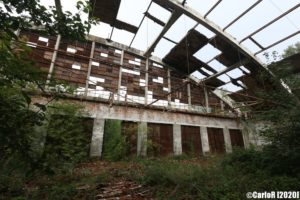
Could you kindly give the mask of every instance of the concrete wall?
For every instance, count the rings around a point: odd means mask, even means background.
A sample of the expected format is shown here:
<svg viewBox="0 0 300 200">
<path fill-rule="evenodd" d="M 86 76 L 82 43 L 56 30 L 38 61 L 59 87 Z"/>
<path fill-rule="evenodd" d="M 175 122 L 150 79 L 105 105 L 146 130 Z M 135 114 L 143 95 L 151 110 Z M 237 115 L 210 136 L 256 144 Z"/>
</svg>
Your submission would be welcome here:
<svg viewBox="0 0 300 200">
<path fill-rule="evenodd" d="M 94 118 L 94 122 L 93 133 L 91 143 L 90 156 L 101 157 L 102 151 L 105 120 L 106 119 L 114 119 L 138 122 L 137 139 L 137 155 L 146 156 L 147 152 L 147 123 L 173 124 L 173 139 L 174 155 L 182 155 L 181 125 L 190 126 L 195 126 L 200 127 L 200 132 L 203 155 L 209 154 L 210 150 L 207 129 L 209 127 L 222 128 L 224 137 L 226 153 L 232 152 L 231 140 L 230 138 L 229 129 L 242 129 L 243 127 L 237 119 L 212 116 L 199 115 L 187 113 L 166 112 L 158 110 L 137 108 L 133 107 L 117 106 L 109 106 L 108 104 L 97 102 L 82 101 L 74 100 L 59 100 L 62 101 L 66 101 L 76 103 L 83 105 L 89 117 Z M 248 147 L 250 143 L 249 131 L 245 131 L 245 127 L 243 130 L 243 135 L 245 147 Z M 49 100 L 44 97 L 34 97 L 33 102 L 45 103 Z"/>
</svg>

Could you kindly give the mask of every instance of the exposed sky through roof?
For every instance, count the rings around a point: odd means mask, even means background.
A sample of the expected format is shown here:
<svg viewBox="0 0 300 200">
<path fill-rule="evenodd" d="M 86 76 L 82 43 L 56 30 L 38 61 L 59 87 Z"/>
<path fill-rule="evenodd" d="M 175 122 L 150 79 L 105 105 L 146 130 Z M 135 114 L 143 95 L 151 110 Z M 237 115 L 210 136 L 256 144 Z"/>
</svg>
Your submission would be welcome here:
<svg viewBox="0 0 300 200">
<path fill-rule="evenodd" d="M 238 40 L 243 38 L 297 4 L 299 4 L 300 0 L 290 0 L 286 1 L 280 0 L 264 0 L 252 10 L 230 27 L 226 31 Z M 261 43 L 263 46 L 267 46 L 279 40 L 300 29 L 300 7 L 294 11 L 261 32 L 255 35 L 254 39 Z M 206 17 L 222 28 L 253 4 L 257 0 L 243 0 L 243 3 L 237 3 L 238 0 L 224 0 Z M 148 6 L 151 0 L 122 0 L 118 14 L 117 19 L 130 23 L 136 26 L 139 25 Z M 133 44 L 137 48 L 141 50 L 146 50 L 151 44 L 162 28 L 160 25 L 156 24 L 151 20 L 145 20 Z M 177 21 L 165 35 L 176 42 L 180 41 L 187 31 L 195 25 L 195 21 L 186 16 L 182 16 Z M 187 0 L 185 4 L 198 12 L 204 16 L 210 8 L 218 1 L 216 0 Z M 148 12 L 162 21 L 166 23 L 171 13 L 153 2 Z M 93 27 L 90 34 L 106 38 L 109 37 L 112 30 L 108 25 L 102 22 L 97 27 Z M 270 52 L 275 50 L 281 53 L 283 49 L 290 45 L 300 41 L 300 34 L 268 50 Z M 118 31 L 112 36 L 121 43 L 127 44 L 131 36 L 124 31 Z M 75 11 L 75 4 L 76 0 L 70 1 L 62 0 L 62 5 L 64 10 Z M 243 44 L 253 52 L 260 50 L 253 42 L 246 40 Z M 195 29 L 207 36 L 212 36 L 215 34 L 200 26 Z M 55 1 L 41 0 L 41 3 L 45 5 L 53 5 Z M 173 45 L 166 45 L 168 50 Z M 160 45 L 160 52 L 165 52 L 166 50 L 162 50 Z M 262 53 L 258 55 L 261 58 Z M 121 36 L 122 33 L 126 36 Z"/>
<path fill-rule="evenodd" d="M 151 0 L 121 0 L 120 6 L 117 19 L 135 26 L 140 27 L 136 35 L 124 30 L 114 29 L 109 25 L 103 22 L 96 26 L 92 27 L 90 34 L 105 38 L 110 38 L 114 41 L 128 45 L 133 41 L 131 46 L 140 50 L 145 51 L 155 40 L 164 27 L 146 17 L 142 20 Z M 238 42 L 267 23 L 296 5 L 300 3 L 300 0 L 290 0 L 286 1 L 280 0 L 264 0 L 244 16 L 235 23 L 226 29 L 226 32 L 233 36 Z M 164 36 L 167 38 L 162 38 L 154 50 L 153 55 L 163 58 L 186 34 L 193 26 L 199 32 L 209 38 L 213 37 L 215 34 L 201 25 L 196 26 L 197 22 L 185 15 L 181 15 Z M 267 47 L 275 42 L 292 34 L 300 30 L 300 8 L 297 9 L 260 32 L 254 35 L 253 39 L 260 43 L 263 47 Z M 207 19 L 212 21 L 222 29 L 257 1 L 257 0 L 240 0 L 223 0 L 212 12 L 207 15 Z M 217 61 L 212 59 L 220 52 L 214 50 L 211 45 L 206 45 L 207 49 L 202 49 L 193 55 L 205 62 L 212 61 L 208 64 L 218 72 L 227 68 Z M 185 5 L 195 10 L 204 16 L 215 4 L 219 0 L 187 0 Z M 166 24 L 171 15 L 169 11 L 152 2 L 148 12 L 164 23 Z M 286 47 L 300 41 L 300 34 L 299 34 L 267 50 L 267 52 L 277 51 L 280 55 Z M 241 44 L 254 53 L 261 50 L 251 39 L 247 39 Z M 61 0 L 62 4 L 64 10 L 75 11 L 76 0 Z M 229 76 L 233 78 L 241 76 L 241 70 L 236 70 L 219 77 L 219 79 L 228 80 Z M 54 1 L 41 0 L 41 3 L 47 5 L 54 4 Z M 256 56 L 264 62 L 263 51 Z"/>
</svg>

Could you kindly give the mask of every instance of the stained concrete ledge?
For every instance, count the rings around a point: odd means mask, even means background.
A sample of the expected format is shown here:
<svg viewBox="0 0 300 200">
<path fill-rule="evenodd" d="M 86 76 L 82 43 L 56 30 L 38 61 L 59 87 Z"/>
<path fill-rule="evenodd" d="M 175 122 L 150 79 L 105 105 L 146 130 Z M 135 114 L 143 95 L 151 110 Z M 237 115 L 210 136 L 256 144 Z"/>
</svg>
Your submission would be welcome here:
<svg viewBox="0 0 300 200">
<path fill-rule="evenodd" d="M 203 114 L 200 115 L 180 112 L 171 112 L 162 110 L 150 109 L 151 108 L 145 109 L 141 108 L 116 105 L 111 106 L 106 103 L 86 101 L 85 100 L 63 99 L 58 100 L 64 102 L 70 102 L 79 104 L 83 106 L 88 114 L 90 118 L 114 119 L 131 121 L 140 122 L 145 122 L 165 124 L 177 124 L 191 126 L 200 126 L 222 128 L 226 127 L 230 129 L 241 129 L 242 125 L 237 118 L 229 118 L 213 116 L 210 115 L 206 116 Z M 39 96 L 34 96 L 32 99 L 32 103 L 47 103 L 50 98 Z"/>
</svg>

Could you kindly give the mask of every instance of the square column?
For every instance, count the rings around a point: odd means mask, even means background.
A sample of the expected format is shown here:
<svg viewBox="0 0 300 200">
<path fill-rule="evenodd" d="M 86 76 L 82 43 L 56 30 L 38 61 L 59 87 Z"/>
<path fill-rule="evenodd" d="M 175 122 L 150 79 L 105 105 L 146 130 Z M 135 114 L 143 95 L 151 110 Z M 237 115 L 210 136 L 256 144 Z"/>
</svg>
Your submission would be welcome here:
<svg viewBox="0 0 300 200">
<path fill-rule="evenodd" d="M 223 130 L 224 139 L 225 143 L 225 148 L 227 153 L 231 153 L 232 151 L 232 146 L 231 142 L 230 133 L 228 127 L 224 127 Z"/>
<path fill-rule="evenodd" d="M 138 122 L 138 127 L 137 144 L 137 155 L 140 156 L 146 156 L 147 154 L 147 128 L 148 130 L 147 126 L 147 122 L 140 122 L 139 124 Z"/>
<path fill-rule="evenodd" d="M 181 129 L 181 125 L 177 124 L 173 124 L 173 145 L 174 155 L 181 155 L 182 153 L 182 144 Z"/>
<path fill-rule="evenodd" d="M 95 118 L 94 121 L 93 126 L 93 130 L 91 143 L 90 148 L 90 156 L 93 157 L 101 157 L 102 154 L 103 142 L 104 131 L 105 119 L 103 119 Z"/>
<path fill-rule="evenodd" d="M 210 154 L 209 153 L 210 151 L 209 142 L 207 128 L 208 127 L 200 127 L 200 134 L 202 146 L 202 150 L 204 155 Z"/>
</svg>

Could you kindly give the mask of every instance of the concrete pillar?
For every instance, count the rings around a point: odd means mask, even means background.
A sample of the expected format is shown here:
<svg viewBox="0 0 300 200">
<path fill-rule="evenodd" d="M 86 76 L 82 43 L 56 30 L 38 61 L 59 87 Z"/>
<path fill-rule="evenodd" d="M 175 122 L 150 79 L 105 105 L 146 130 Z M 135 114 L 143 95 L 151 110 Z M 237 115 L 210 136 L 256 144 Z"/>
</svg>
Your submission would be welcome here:
<svg viewBox="0 0 300 200">
<path fill-rule="evenodd" d="M 187 85 L 187 89 L 188 103 L 188 107 L 190 111 L 192 105 L 191 98 L 191 87 L 189 86 L 191 86 L 189 82 Z"/>
<path fill-rule="evenodd" d="M 225 110 L 225 106 L 223 101 L 221 100 L 220 99 L 221 110 L 224 111 Z"/>
<path fill-rule="evenodd" d="M 225 143 L 225 148 L 227 153 L 231 153 L 232 151 L 232 146 L 231 142 L 230 133 L 228 127 L 224 127 L 223 130 L 224 139 Z"/>
<path fill-rule="evenodd" d="M 117 100 L 120 101 L 121 90 L 122 76 L 122 67 L 124 59 L 124 50 L 122 50 L 121 55 L 120 62 L 120 66 L 119 77 L 118 82 L 117 95 L 118 93 L 117 97 Z"/>
<path fill-rule="evenodd" d="M 101 157 L 102 153 L 103 142 L 104 130 L 105 119 L 103 119 L 95 118 L 94 121 L 93 126 L 93 130 L 91 143 L 90 150 L 90 156 L 93 157 Z"/>
<path fill-rule="evenodd" d="M 209 100 L 207 88 L 204 86 L 205 103 L 206 111 L 208 114 L 209 110 Z"/>
<path fill-rule="evenodd" d="M 87 96 L 88 92 L 88 88 L 89 82 L 91 71 L 92 64 L 92 60 L 94 56 L 95 44 L 94 40 L 92 43 L 92 44 L 90 56 L 89 61 L 87 76 L 85 90 L 85 94 L 83 95 Z"/>
<path fill-rule="evenodd" d="M 138 128 L 137 145 L 137 155 L 140 156 L 146 156 L 147 154 L 147 122 L 141 122 L 139 123 L 138 124 Z"/>
<path fill-rule="evenodd" d="M 202 146 L 202 150 L 204 155 L 210 154 L 209 153 L 210 151 L 209 142 L 207 128 L 208 127 L 200 127 L 200 134 Z"/>
<path fill-rule="evenodd" d="M 177 124 L 173 124 L 173 145 L 174 155 L 181 155 L 182 153 L 182 144 L 181 129 L 181 125 Z"/>
<path fill-rule="evenodd" d="M 51 79 L 55 64 L 56 58 L 57 58 L 57 54 L 59 47 L 61 39 L 61 35 L 58 35 L 57 38 L 56 43 L 54 49 L 54 51 L 52 57 L 50 66 L 49 71 L 47 78 L 46 85 L 50 83 L 50 79 Z"/>
<path fill-rule="evenodd" d="M 249 134 L 246 128 L 245 127 L 241 130 L 242 132 L 242 133 L 244 144 L 245 149 L 249 148 L 250 147 L 250 143 Z"/>
<path fill-rule="evenodd" d="M 149 78 L 149 58 L 147 58 L 146 61 L 146 66 L 145 81 L 145 105 L 149 104 L 148 103 L 148 92 Z"/>
<path fill-rule="evenodd" d="M 168 83 L 168 93 L 171 93 L 171 73 L 169 68 L 167 69 Z M 171 94 L 169 94 L 168 97 L 168 106 L 171 107 Z"/>
</svg>

